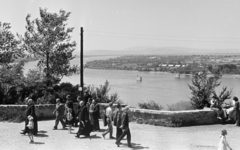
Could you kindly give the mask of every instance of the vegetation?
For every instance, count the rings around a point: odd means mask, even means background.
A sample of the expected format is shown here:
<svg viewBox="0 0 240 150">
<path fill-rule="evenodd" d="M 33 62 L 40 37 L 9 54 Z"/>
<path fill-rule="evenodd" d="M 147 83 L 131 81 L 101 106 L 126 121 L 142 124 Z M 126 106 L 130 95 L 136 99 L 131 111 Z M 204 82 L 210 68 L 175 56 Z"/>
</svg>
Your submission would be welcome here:
<svg viewBox="0 0 240 150">
<path fill-rule="evenodd" d="M 71 66 L 69 61 L 73 59 L 72 52 L 75 50 L 76 44 L 75 40 L 71 42 L 71 36 L 69 35 L 73 30 L 73 28 L 66 28 L 67 23 L 66 22 L 71 14 L 61 9 L 59 13 L 60 14 L 47 12 L 47 9 L 40 9 L 40 18 L 35 19 L 31 21 L 30 18 L 30 14 L 27 15 L 26 20 L 27 23 L 26 28 L 27 31 L 25 32 L 24 37 L 19 36 L 22 42 L 22 47 L 32 56 L 40 58 L 38 62 L 38 67 L 43 70 L 44 74 L 44 80 L 48 86 L 46 87 L 52 86 L 60 82 L 63 76 L 68 76 L 79 71 L 77 66 Z"/>
<path fill-rule="evenodd" d="M 100 87 L 94 87 L 93 85 L 89 85 L 86 89 L 86 92 L 89 93 L 90 97 L 91 97 L 99 102 L 104 103 L 113 102 L 117 102 L 122 103 L 122 102 L 119 98 L 118 93 L 113 93 L 109 95 L 109 92 L 111 88 L 109 86 L 109 82 L 106 80 L 104 84 L 105 85 L 100 85 Z"/>
<path fill-rule="evenodd" d="M 141 102 L 138 104 L 140 109 L 147 109 L 158 110 L 162 110 L 163 108 L 161 105 L 156 102 L 152 100 L 151 100 L 147 102 L 142 102 L 141 104 Z"/>
<path fill-rule="evenodd" d="M 219 86 L 222 83 L 218 82 L 222 75 L 217 71 L 215 74 L 208 74 L 207 70 L 200 72 L 193 75 L 192 81 L 192 85 L 188 85 L 192 92 L 192 96 L 190 99 L 193 106 L 197 109 L 202 109 L 206 106 L 208 106 L 210 105 L 210 101 L 212 96 L 215 96 L 219 102 L 220 103 L 221 103 L 226 99 L 230 97 L 231 93 L 230 91 L 227 91 L 227 88 L 223 88 L 223 91 L 219 93 L 221 94 L 218 97 L 215 92 L 215 88 Z"/>
<path fill-rule="evenodd" d="M 168 105 L 167 104 L 167 109 L 165 110 L 171 111 L 175 111 L 190 110 L 194 110 L 195 109 L 191 102 L 189 101 L 181 101 L 174 104 Z"/>
</svg>

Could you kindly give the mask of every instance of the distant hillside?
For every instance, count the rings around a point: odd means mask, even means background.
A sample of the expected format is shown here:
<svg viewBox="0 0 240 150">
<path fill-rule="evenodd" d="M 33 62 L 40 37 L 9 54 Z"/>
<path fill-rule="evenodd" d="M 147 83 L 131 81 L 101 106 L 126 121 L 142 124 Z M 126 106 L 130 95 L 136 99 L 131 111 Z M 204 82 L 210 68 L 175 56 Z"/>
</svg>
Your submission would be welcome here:
<svg viewBox="0 0 240 150">
<path fill-rule="evenodd" d="M 217 55 L 229 54 L 232 55 L 236 54 L 240 54 L 240 49 L 197 49 L 178 47 L 135 47 L 126 49 L 118 50 L 87 50 L 85 51 L 85 55 L 93 56 L 110 55 L 208 55 L 212 54 Z"/>
</svg>

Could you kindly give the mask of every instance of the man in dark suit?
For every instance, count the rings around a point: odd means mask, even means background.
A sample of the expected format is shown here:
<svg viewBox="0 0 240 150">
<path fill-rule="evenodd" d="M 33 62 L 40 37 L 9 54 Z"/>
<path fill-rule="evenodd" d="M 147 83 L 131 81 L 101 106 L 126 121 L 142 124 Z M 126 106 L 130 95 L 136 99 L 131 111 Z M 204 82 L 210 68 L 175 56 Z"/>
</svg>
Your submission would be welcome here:
<svg viewBox="0 0 240 150">
<path fill-rule="evenodd" d="M 124 109 L 123 107 L 122 119 L 121 117 L 122 122 L 121 127 L 119 128 L 121 128 L 123 132 L 119 138 L 116 143 L 118 147 L 120 144 L 120 142 L 124 137 L 126 134 L 127 136 L 128 147 L 132 147 L 131 142 L 131 135 L 129 125 L 129 119 L 128 115 L 129 107 L 125 107 Z"/>
<path fill-rule="evenodd" d="M 117 141 L 120 137 L 122 133 L 122 129 L 120 128 L 121 126 L 122 110 L 121 104 L 118 103 L 116 107 L 117 107 L 117 109 L 114 115 L 113 123 L 115 127 L 116 125 L 116 143 Z"/>
<path fill-rule="evenodd" d="M 55 126 L 54 126 L 53 130 L 56 130 L 59 123 L 59 121 L 60 121 L 64 129 L 66 127 L 65 122 L 63 120 L 65 108 L 63 104 L 60 103 L 60 99 L 58 97 L 56 100 L 56 107 L 54 111 L 53 110 L 53 114 L 57 115 L 56 116 L 55 122 Z"/>
<path fill-rule="evenodd" d="M 97 130 L 100 131 L 100 129 L 99 120 L 98 120 L 100 116 L 100 112 L 98 111 L 100 111 L 99 106 L 95 100 L 92 101 L 92 102 L 94 106 L 93 112 L 94 126 L 94 130 L 97 131 Z"/>
<path fill-rule="evenodd" d="M 91 128 L 89 118 L 89 114 L 87 108 L 84 104 L 84 101 L 80 101 L 80 108 L 78 113 L 79 123 L 80 121 L 79 129 L 75 137 L 79 138 L 80 136 L 81 135 L 90 136 Z"/>
</svg>

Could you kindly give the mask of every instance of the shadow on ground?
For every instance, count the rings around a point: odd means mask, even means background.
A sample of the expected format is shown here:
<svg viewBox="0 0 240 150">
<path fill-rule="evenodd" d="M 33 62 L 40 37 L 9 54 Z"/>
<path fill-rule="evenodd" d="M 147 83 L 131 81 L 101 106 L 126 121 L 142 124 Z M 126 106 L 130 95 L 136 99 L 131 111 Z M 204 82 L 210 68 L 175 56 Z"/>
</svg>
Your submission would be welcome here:
<svg viewBox="0 0 240 150">
<path fill-rule="evenodd" d="M 43 142 L 35 142 L 32 144 L 38 144 L 36 145 L 45 144 L 44 142 Z"/>
<path fill-rule="evenodd" d="M 149 149 L 149 147 L 146 147 L 140 145 L 142 144 L 132 143 L 131 142 L 132 146 L 133 147 L 128 147 L 128 144 L 126 143 L 124 143 L 119 146 L 122 148 L 130 148 L 135 150 L 136 149 Z"/>
<path fill-rule="evenodd" d="M 46 131 L 44 131 L 42 130 L 37 132 L 39 133 L 35 136 L 38 137 L 50 137 L 46 134 L 44 134 L 48 132 Z"/>
</svg>

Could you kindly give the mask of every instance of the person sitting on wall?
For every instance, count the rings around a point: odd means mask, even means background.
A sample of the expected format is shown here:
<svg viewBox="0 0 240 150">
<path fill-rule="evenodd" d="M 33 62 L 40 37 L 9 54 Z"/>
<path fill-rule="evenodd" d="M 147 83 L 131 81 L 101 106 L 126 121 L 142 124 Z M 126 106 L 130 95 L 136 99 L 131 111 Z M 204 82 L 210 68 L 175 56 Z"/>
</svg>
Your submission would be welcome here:
<svg viewBox="0 0 240 150">
<path fill-rule="evenodd" d="M 225 118 L 226 120 L 227 115 L 226 117 L 226 113 L 221 106 L 218 105 L 218 101 L 214 98 L 212 98 L 212 100 L 210 102 L 211 106 L 210 104 L 210 108 L 214 111 L 217 112 L 217 118 L 223 121 Z"/>
</svg>

